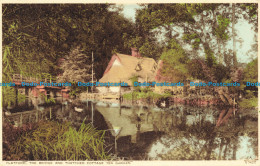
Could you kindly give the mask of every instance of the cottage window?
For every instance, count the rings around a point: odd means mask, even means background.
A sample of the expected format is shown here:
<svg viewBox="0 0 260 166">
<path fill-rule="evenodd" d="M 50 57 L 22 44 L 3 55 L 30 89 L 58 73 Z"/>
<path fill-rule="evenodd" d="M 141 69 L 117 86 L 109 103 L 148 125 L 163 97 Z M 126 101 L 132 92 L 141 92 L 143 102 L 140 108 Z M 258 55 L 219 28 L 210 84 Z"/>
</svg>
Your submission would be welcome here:
<svg viewBox="0 0 260 166">
<path fill-rule="evenodd" d="M 121 66 L 121 63 L 116 59 L 113 64 L 113 66 Z"/>
<path fill-rule="evenodd" d="M 157 70 L 157 66 L 155 65 L 154 65 L 152 70 L 156 71 Z"/>
<path fill-rule="evenodd" d="M 136 71 L 138 71 L 142 70 L 141 66 L 142 65 L 138 64 L 137 65 L 135 68 Z"/>
</svg>

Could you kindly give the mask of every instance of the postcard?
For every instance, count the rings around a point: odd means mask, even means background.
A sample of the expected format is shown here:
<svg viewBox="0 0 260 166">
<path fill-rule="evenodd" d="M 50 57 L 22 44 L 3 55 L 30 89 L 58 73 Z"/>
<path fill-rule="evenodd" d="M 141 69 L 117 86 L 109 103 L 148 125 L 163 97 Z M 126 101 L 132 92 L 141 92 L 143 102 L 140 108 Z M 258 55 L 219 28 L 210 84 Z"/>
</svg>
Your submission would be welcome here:
<svg viewBox="0 0 260 166">
<path fill-rule="evenodd" d="M 258 119 L 259 114 L 258 99 L 258 19 L 258 1 L 225 1 L 221 2 L 179 1 L 159 2 L 135 1 L 126 2 L 120 1 L 97 1 L 93 2 L 85 1 L 74 2 L 70 1 L 18 2 L 6 1 L 1 2 L 2 50 L 1 88 L 2 130 L 2 146 L 1 161 L 3 165 L 173 165 L 221 165 L 225 164 L 238 165 L 259 164 Z"/>
</svg>

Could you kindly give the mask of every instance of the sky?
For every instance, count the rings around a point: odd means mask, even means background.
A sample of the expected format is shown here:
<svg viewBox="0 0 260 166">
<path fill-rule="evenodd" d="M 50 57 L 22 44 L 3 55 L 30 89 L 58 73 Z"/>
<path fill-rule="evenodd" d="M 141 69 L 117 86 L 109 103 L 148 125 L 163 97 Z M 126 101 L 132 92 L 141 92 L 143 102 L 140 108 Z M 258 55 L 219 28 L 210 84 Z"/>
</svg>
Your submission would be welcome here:
<svg viewBox="0 0 260 166">
<path fill-rule="evenodd" d="M 242 44 L 241 44 L 238 42 L 236 42 L 237 54 L 238 61 L 243 63 L 247 63 L 251 61 L 252 60 L 251 56 L 248 56 L 247 53 L 251 48 L 251 46 L 254 41 L 254 33 L 252 29 L 250 28 L 253 26 L 246 21 L 244 20 L 239 20 L 237 24 L 236 23 L 235 28 L 237 31 L 237 35 L 236 39 L 242 39 Z M 123 8 L 123 13 L 126 18 L 130 18 L 133 22 L 135 19 L 135 15 L 136 9 L 140 9 L 141 8 L 139 5 L 135 4 L 123 4 L 124 10 Z M 233 47 L 233 43 L 231 39 L 227 44 L 226 48 L 228 49 L 232 49 Z M 257 56 L 256 54 L 255 57 Z"/>
<path fill-rule="evenodd" d="M 135 19 L 135 13 L 136 9 L 140 9 L 141 7 L 139 5 L 135 4 L 124 4 L 123 7 L 124 5 L 123 14 L 124 14 L 126 18 L 131 18 L 133 22 Z"/>
</svg>

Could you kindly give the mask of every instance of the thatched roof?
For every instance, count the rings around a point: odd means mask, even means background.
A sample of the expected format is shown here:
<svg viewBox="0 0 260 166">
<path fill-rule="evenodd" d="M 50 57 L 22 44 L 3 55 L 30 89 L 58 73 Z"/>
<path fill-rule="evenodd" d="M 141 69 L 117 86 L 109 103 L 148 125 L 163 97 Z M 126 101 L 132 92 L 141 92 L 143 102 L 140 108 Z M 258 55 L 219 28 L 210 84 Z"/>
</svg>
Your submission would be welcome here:
<svg viewBox="0 0 260 166">
<path fill-rule="evenodd" d="M 138 76 L 139 80 L 148 81 L 155 81 L 155 77 L 157 66 L 157 64 L 154 59 L 150 58 L 145 58 L 141 57 L 139 58 L 128 55 L 122 54 L 117 54 L 113 55 L 105 71 L 103 77 L 98 81 L 101 82 L 123 82 L 127 83 L 131 86 L 131 82 L 130 78 L 134 76 Z"/>
</svg>

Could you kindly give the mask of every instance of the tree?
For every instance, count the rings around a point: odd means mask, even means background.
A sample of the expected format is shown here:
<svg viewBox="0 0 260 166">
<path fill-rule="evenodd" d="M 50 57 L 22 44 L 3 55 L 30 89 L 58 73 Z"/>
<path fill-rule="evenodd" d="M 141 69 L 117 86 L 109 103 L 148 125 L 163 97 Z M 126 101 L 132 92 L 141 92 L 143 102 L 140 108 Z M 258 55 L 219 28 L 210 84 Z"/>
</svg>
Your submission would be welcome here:
<svg viewBox="0 0 260 166">
<path fill-rule="evenodd" d="M 71 50 L 71 51 L 64 61 L 61 66 L 62 71 L 63 69 L 63 74 L 57 78 L 61 82 L 85 82 L 90 81 L 91 77 L 91 60 L 83 51 L 80 47 L 81 46 L 77 46 L 77 47 Z"/>
<path fill-rule="evenodd" d="M 234 29 L 235 23 L 235 4 L 232 3 L 232 30 L 233 44 L 233 63 L 234 67 L 237 67 L 237 63 L 236 50 L 236 44 L 235 31 L 235 27 Z"/>
<path fill-rule="evenodd" d="M 180 22 L 191 21 L 193 20 L 190 13 L 186 12 L 184 4 L 142 4 L 142 8 L 137 11 L 136 15 L 136 19 L 135 32 L 127 46 L 139 48 L 139 50 L 144 56 L 149 57 L 156 59 L 160 59 L 159 58 L 163 50 L 163 47 L 167 45 L 172 39 L 172 24 L 176 22 Z M 165 37 L 167 41 L 165 45 L 159 43 L 156 37 L 158 33 L 157 29 L 160 28 L 166 30 L 166 33 Z"/>
<path fill-rule="evenodd" d="M 47 75 L 57 76 L 60 72 L 57 63 L 58 59 L 63 57 L 72 49 L 80 45 L 84 53 L 88 55 L 93 51 L 95 56 L 94 60 L 96 65 L 94 67 L 97 78 L 101 78 L 106 67 L 112 55 L 113 51 L 125 53 L 130 52 L 130 48 L 124 45 L 128 42 L 127 38 L 122 38 L 123 34 L 130 35 L 133 33 L 133 23 L 120 14 L 120 9 L 111 10 L 112 4 L 4 4 L 3 7 L 3 56 L 3 82 L 11 82 L 13 74 L 21 74 L 29 76 L 45 77 Z M 6 90 L 3 94 L 6 101 L 13 98 L 5 96 L 13 92 L 12 88 L 3 88 Z"/>
<path fill-rule="evenodd" d="M 161 71 L 163 76 L 165 76 L 168 80 L 166 81 L 171 81 L 175 82 L 184 81 L 189 77 L 187 64 L 189 63 L 189 59 L 183 48 L 174 40 L 171 40 L 169 44 L 168 49 L 165 49 L 160 58 L 163 62 L 163 67 Z"/>
<path fill-rule="evenodd" d="M 244 84 L 242 84 L 241 88 L 245 88 L 245 84 L 247 82 L 256 83 L 258 80 L 258 58 L 255 59 L 249 63 L 247 65 L 243 72 L 243 79 L 242 81 Z"/>
<path fill-rule="evenodd" d="M 19 72 L 28 73 L 29 75 L 45 73 L 49 73 L 56 76 L 58 72 L 56 65 L 57 59 L 62 57 L 68 53 L 73 48 L 80 44 L 85 52 L 91 53 L 91 51 L 94 51 L 95 61 L 95 69 L 98 78 L 102 77 L 104 71 L 108 62 L 112 56 L 113 51 L 125 53 L 130 52 L 130 47 L 125 47 L 125 43 L 128 42 L 127 39 L 121 37 L 125 34 L 130 36 L 134 32 L 133 23 L 120 14 L 120 9 L 110 10 L 115 5 L 109 4 L 5 4 L 3 7 L 3 47 L 10 50 L 12 56 L 16 56 L 17 57 L 6 56 L 11 63 L 13 72 Z"/>
</svg>

